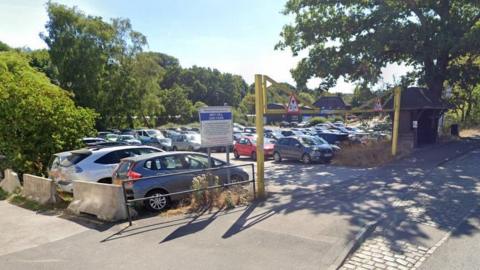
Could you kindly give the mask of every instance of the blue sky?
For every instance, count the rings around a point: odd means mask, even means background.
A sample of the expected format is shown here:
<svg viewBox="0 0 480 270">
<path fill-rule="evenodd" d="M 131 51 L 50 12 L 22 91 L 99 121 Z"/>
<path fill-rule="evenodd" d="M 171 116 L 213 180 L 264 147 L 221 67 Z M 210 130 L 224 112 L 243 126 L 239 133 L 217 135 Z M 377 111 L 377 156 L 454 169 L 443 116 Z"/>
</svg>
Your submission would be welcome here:
<svg viewBox="0 0 480 270">
<path fill-rule="evenodd" d="M 255 73 L 267 74 L 278 81 L 293 83 L 289 70 L 295 66 L 299 59 L 292 57 L 289 51 L 275 51 L 274 46 L 280 39 L 279 34 L 283 25 L 292 19 L 281 14 L 285 0 L 142 0 L 138 1 L 118 0 L 59 0 L 58 2 L 71 6 L 76 6 L 85 13 L 102 17 L 107 20 L 116 17 L 130 18 L 134 29 L 147 36 L 149 46 L 148 50 L 163 52 L 178 58 L 183 67 L 195 65 L 216 68 L 222 71 L 242 75 L 248 83 L 252 83 Z M 0 0 L 0 40 L 14 47 L 27 46 L 34 49 L 47 47 L 39 37 L 39 33 L 45 31 L 44 26 L 48 18 L 45 9 L 45 1 L 37 0 Z M 384 82 L 392 82 L 394 73 L 398 80 L 406 68 L 392 65 L 384 69 Z M 339 80 L 337 87 L 330 92 L 352 92 L 353 85 Z M 316 81 L 312 80 L 308 85 L 314 88 Z"/>
</svg>

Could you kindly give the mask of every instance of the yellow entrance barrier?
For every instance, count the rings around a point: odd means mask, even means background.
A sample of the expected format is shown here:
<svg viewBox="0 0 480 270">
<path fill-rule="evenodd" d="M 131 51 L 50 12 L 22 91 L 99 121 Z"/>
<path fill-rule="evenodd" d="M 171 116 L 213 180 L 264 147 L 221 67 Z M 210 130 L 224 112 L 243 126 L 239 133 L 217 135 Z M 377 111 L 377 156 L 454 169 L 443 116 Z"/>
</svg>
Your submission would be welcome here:
<svg viewBox="0 0 480 270">
<path fill-rule="evenodd" d="M 278 109 L 267 109 L 266 102 L 267 97 L 266 92 L 268 82 L 279 87 L 284 87 L 266 75 L 256 74 L 255 77 L 255 107 L 256 115 L 255 113 L 257 137 L 256 143 L 257 169 L 256 176 L 257 174 L 257 183 L 258 197 L 263 198 L 265 197 L 264 168 L 264 151 L 263 147 L 264 143 L 264 114 L 284 114 L 286 110 Z M 392 155 L 397 155 L 398 132 L 399 126 L 400 108 L 401 88 L 397 86 L 394 90 L 394 109 L 383 110 L 382 112 L 389 112 L 394 111 L 394 119 L 392 137 Z M 331 110 L 331 114 L 348 114 L 379 112 L 373 109 L 371 110 Z M 319 109 L 312 109 L 310 110 L 302 110 L 302 113 L 311 114 L 318 114 L 322 111 Z"/>
</svg>

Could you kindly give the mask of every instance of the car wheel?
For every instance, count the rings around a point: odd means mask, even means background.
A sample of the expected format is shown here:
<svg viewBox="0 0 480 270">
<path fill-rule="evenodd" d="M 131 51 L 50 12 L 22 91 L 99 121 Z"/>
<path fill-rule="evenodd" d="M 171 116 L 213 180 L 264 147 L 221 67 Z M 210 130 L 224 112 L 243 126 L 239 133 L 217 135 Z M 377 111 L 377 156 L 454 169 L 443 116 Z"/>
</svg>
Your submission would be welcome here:
<svg viewBox="0 0 480 270">
<path fill-rule="evenodd" d="M 331 159 L 327 159 L 323 162 L 326 164 L 330 164 L 332 160 Z"/>
<path fill-rule="evenodd" d="M 256 152 L 252 152 L 251 157 L 253 161 L 256 161 L 257 160 L 257 156 Z"/>
<path fill-rule="evenodd" d="M 170 198 L 168 197 L 163 197 L 165 196 L 160 197 L 160 195 L 164 195 L 169 193 L 163 190 L 153 190 L 149 192 L 148 192 L 146 196 L 146 197 L 150 197 L 155 196 L 155 198 L 149 199 L 144 201 L 145 207 L 148 211 L 155 212 L 159 212 L 169 207 L 170 203 Z"/>
<path fill-rule="evenodd" d="M 234 157 L 235 159 L 239 159 L 240 157 L 240 156 L 237 150 L 235 150 L 233 151 Z"/>
<path fill-rule="evenodd" d="M 310 164 L 311 162 L 311 158 L 309 154 L 304 154 L 302 157 L 302 162 L 305 164 Z"/>
<path fill-rule="evenodd" d="M 282 160 L 282 158 L 279 152 L 275 152 L 274 154 L 274 158 L 275 162 L 281 162 Z"/>
</svg>

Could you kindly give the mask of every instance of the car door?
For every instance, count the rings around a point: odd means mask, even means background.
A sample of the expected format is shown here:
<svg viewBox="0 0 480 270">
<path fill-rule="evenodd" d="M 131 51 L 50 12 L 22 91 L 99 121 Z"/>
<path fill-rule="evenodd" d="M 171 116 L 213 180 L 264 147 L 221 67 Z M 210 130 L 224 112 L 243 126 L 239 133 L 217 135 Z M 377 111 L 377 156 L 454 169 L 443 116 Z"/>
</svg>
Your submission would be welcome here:
<svg viewBox="0 0 480 270">
<path fill-rule="evenodd" d="M 300 159 L 302 155 L 302 145 L 298 140 L 294 138 L 290 138 L 289 147 L 290 157 L 294 159 Z"/>
<path fill-rule="evenodd" d="M 167 175 L 165 180 L 169 192 L 178 192 L 188 190 L 191 188 L 194 175 L 191 168 L 190 169 L 190 164 L 185 155 L 181 154 L 177 154 L 175 155 L 163 156 L 159 158 L 158 162 L 160 166 L 159 174 Z M 175 174 L 173 175 L 167 176 L 170 174 Z"/>
<path fill-rule="evenodd" d="M 246 138 L 241 138 L 238 143 L 238 145 L 236 145 L 237 151 L 239 154 L 240 155 L 250 155 L 246 153 L 247 151 L 247 147 L 248 139 Z"/>
</svg>

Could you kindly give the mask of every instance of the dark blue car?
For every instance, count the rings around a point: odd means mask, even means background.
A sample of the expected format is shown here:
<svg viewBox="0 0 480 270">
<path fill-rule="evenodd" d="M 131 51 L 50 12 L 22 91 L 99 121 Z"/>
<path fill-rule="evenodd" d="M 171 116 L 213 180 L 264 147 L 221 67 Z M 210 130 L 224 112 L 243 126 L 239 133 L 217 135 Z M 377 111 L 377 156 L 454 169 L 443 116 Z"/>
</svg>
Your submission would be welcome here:
<svg viewBox="0 0 480 270">
<path fill-rule="evenodd" d="M 288 159 L 299 160 L 306 164 L 313 162 L 320 162 L 329 163 L 333 157 L 334 153 L 333 149 L 326 141 L 321 138 L 313 136 L 303 135 L 305 136 L 294 136 L 282 138 L 278 140 L 274 147 L 274 158 L 276 162 L 280 162 L 284 159 Z"/>
</svg>

